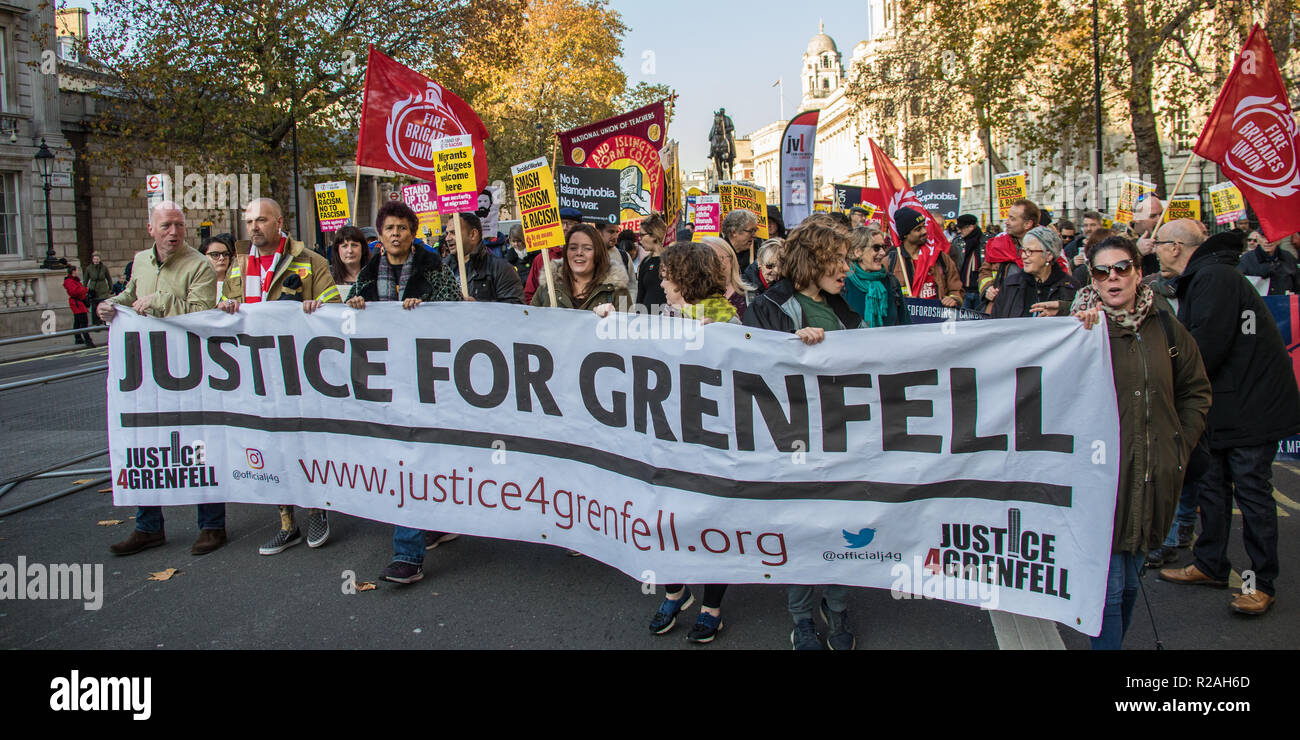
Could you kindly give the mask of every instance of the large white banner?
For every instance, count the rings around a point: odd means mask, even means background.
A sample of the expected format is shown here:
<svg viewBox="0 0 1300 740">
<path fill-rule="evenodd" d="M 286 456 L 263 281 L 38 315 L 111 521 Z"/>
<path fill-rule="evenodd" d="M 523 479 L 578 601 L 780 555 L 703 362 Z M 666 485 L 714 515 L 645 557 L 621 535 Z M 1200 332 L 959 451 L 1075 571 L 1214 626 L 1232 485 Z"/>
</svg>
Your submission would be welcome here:
<svg viewBox="0 0 1300 740">
<path fill-rule="evenodd" d="M 590 312 L 493 304 L 433 303 L 406 312 L 394 303 L 372 304 L 360 312 L 330 303 L 308 317 L 295 302 L 271 302 L 160 321 L 120 309 L 110 334 L 109 425 L 116 504 L 165 505 L 222 501 L 309 506 L 415 527 L 551 544 L 580 551 L 639 579 L 668 583 L 835 583 L 882 588 L 1048 618 L 1095 636 L 1100 627 L 1118 475 L 1118 422 L 1106 334 L 1068 318 L 936 324 L 833 332 L 812 348 L 791 335 L 734 325 L 625 314 L 601 320 Z"/>
</svg>

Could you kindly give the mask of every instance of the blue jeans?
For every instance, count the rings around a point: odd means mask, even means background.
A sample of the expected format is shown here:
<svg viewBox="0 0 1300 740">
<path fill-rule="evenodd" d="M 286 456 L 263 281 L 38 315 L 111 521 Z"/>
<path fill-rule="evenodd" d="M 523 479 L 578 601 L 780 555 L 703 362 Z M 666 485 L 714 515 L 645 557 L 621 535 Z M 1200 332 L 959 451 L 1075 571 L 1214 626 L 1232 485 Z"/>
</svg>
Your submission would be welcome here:
<svg viewBox="0 0 1300 740">
<path fill-rule="evenodd" d="M 1174 520 L 1163 544 L 1167 547 L 1178 547 L 1178 530 L 1180 526 L 1191 526 L 1195 524 L 1197 519 L 1197 481 L 1186 481 L 1181 490 Z"/>
<path fill-rule="evenodd" d="M 1136 553 L 1116 552 L 1110 556 L 1102 629 L 1099 635 L 1091 639 L 1092 650 L 1119 650 L 1131 622 L 1131 615 L 1135 605 L 1139 586 L 1138 580 L 1145 553 L 1140 551 Z"/>
<path fill-rule="evenodd" d="M 803 619 L 812 619 L 814 610 L 814 585 L 787 585 L 787 606 L 793 620 L 796 624 Z M 833 584 L 824 586 L 824 595 L 829 608 L 833 612 L 842 612 L 847 608 L 846 599 L 848 592 L 847 586 Z"/>
<path fill-rule="evenodd" d="M 422 565 L 425 551 L 424 530 L 399 526 L 395 526 L 393 536 L 394 561 L 406 563 L 413 565 Z"/>
<path fill-rule="evenodd" d="M 220 503 L 197 504 L 197 517 L 198 527 L 202 530 L 225 529 L 225 503 Z M 164 519 L 161 507 L 153 506 L 142 506 L 137 509 L 136 522 L 136 530 L 145 533 L 155 533 L 163 531 Z"/>
</svg>

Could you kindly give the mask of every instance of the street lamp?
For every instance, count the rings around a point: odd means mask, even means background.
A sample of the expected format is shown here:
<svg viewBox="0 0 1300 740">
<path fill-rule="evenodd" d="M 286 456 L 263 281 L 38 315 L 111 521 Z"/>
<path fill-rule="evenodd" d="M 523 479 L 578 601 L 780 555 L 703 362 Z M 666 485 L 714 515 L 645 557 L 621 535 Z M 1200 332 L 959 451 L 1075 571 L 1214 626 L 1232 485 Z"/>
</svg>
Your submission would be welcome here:
<svg viewBox="0 0 1300 740">
<path fill-rule="evenodd" d="M 38 171 L 43 181 L 47 238 L 47 251 L 45 259 L 42 265 L 42 269 L 57 269 L 61 267 L 60 263 L 56 260 L 52 242 L 52 222 L 50 210 L 50 199 L 52 171 L 55 157 L 42 137 L 40 148 L 34 157 L 37 164 Z"/>
</svg>

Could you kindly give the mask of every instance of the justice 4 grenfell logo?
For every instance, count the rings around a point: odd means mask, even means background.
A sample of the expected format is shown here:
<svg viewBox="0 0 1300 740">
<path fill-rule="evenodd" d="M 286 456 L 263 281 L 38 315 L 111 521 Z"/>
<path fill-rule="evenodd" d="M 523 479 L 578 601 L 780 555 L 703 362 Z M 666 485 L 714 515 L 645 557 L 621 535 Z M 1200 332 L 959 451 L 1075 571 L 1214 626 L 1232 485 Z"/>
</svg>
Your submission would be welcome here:
<svg viewBox="0 0 1300 740">
<path fill-rule="evenodd" d="M 121 468 L 115 486 L 120 489 L 141 490 L 213 487 L 218 486 L 214 466 L 208 465 L 205 443 L 197 440 L 190 444 L 182 445 L 180 431 L 171 431 L 169 445 L 156 447 L 133 447 L 127 449 L 126 464 Z"/>
<path fill-rule="evenodd" d="M 841 529 L 841 536 L 843 541 L 842 550 L 824 550 L 823 559 L 827 561 L 843 560 L 880 562 L 885 561 L 900 562 L 902 556 L 901 552 L 884 549 L 870 550 L 866 549 L 875 539 L 877 530 L 870 528 L 860 528 L 855 531 Z"/>
<path fill-rule="evenodd" d="M 242 480 L 252 480 L 275 484 L 279 484 L 279 478 L 277 474 L 263 471 L 265 467 L 265 460 L 262 452 L 255 448 L 245 448 L 245 459 L 247 470 L 232 470 L 232 478 L 237 481 Z"/>
<path fill-rule="evenodd" d="M 941 523 L 939 547 L 930 548 L 924 562 L 926 572 L 1056 597 L 1066 600 L 1072 599 L 1068 589 L 1068 570 L 1057 563 L 1055 553 L 1057 535 L 1022 528 L 1020 509 L 1009 508 L 1005 526 L 994 526 L 982 523 L 956 522 Z"/>
</svg>

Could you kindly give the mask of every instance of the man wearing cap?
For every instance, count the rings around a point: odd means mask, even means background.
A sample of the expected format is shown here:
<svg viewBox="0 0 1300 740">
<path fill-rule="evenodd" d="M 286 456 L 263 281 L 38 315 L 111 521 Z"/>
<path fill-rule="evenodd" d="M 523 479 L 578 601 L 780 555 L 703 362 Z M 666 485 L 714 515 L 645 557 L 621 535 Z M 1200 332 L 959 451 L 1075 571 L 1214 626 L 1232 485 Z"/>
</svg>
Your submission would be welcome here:
<svg viewBox="0 0 1300 740">
<path fill-rule="evenodd" d="M 866 209 L 860 206 L 855 206 L 850 209 L 849 214 L 851 225 L 854 229 L 864 226 L 869 218 L 869 215 Z"/>
<path fill-rule="evenodd" d="M 973 214 L 961 214 L 956 221 L 959 237 L 962 241 L 964 254 L 960 271 L 962 283 L 965 290 L 964 305 L 967 309 L 978 310 L 982 304 L 978 289 L 980 269 L 984 261 L 984 241 L 983 234 L 979 227 L 978 219 Z"/>
<path fill-rule="evenodd" d="M 523 286 L 523 304 L 529 305 L 540 284 L 540 277 L 543 264 L 543 260 L 539 258 L 533 260 L 528 277 Z M 564 235 L 566 242 L 571 231 L 582 222 L 581 212 L 577 208 L 567 207 L 562 207 L 558 210 Z M 550 247 L 549 258 L 552 263 L 563 259 L 564 251 L 564 246 Z"/>
<path fill-rule="evenodd" d="M 904 296 L 926 299 L 939 299 L 944 306 L 955 307 L 962 305 L 964 294 L 958 268 L 943 246 L 939 245 L 937 259 L 923 280 L 914 280 L 914 266 L 922 249 L 927 244 L 926 218 L 923 214 L 909 207 L 901 207 L 894 213 L 895 226 L 903 246 L 890 251 L 887 268 L 891 270 L 900 283 Z"/>
</svg>

